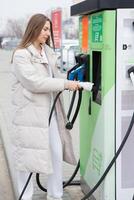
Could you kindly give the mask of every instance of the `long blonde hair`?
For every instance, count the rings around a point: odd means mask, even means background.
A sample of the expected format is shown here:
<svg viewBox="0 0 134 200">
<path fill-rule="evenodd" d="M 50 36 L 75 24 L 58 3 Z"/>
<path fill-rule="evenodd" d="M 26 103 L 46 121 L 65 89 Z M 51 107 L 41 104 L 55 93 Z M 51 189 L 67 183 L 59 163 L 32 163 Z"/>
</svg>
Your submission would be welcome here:
<svg viewBox="0 0 134 200">
<path fill-rule="evenodd" d="M 17 47 L 13 53 L 12 59 L 11 62 L 13 62 L 13 57 L 16 50 L 19 49 L 27 48 L 29 46 L 36 40 L 40 33 L 45 23 L 48 21 L 50 22 L 50 28 L 51 36 L 47 39 L 46 44 L 50 46 L 50 43 L 52 43 L 54 49 L 54 41 L 53 36 L 52 23 L 50 19 L 44 15 L 42 14 L 36 14 L 34 15 L 30 18 L 30 19 L 28 23 L 25 31 L 24 34 L 20 43 Z"/>
</svg>

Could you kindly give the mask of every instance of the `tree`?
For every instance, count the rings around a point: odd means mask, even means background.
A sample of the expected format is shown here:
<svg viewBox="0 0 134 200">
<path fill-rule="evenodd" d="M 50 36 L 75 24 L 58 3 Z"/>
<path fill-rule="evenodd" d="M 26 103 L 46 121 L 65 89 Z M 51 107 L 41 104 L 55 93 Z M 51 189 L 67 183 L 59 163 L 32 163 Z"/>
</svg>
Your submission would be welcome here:
<svg viewBox="0 0 134 200">
<path fill-rule="evenodd" d="M 19 19 L 8 19 L 6 26 L 5 33 L 6 36 L 9 37 L 14 37 L 21 38 L 23 34 L 23 21 Z"/>
</svg>

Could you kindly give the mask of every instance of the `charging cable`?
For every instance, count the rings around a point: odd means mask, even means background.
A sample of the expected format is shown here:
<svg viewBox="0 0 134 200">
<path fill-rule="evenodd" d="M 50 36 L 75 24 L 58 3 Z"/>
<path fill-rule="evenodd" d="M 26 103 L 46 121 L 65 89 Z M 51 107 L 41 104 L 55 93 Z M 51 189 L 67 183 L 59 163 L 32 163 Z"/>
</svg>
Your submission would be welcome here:
<svg viewBox="0 0 134 200">
<path fill-rule="evenodd" d="M 113 165 L 116 161 L 116 160 L 120 154 L 125 144 L 126 143 L 129 136 L 131 132 L 132 128 L 134 124 L 134 113 L 133 113 L 128 129 L 122 141 L 122 142 L 119 147 L 115 155 L 108 166 L 99 180 L 96 184 L 90 191 L 90 192 L 85 195 L 81 200 L 85 200 L 91 197 L 92 195 L 97 189 L 103 181 L 112 167 Z M 128 74 L 131 79 L 131 80 L 134 86 L 134 66 L 132 66 L 132 67 L 128 69 Z M 131 200 L 134 200 L 134 196 L 133 199 Z"/>
<path fill-rule="evenodd" d="M 105 178 L 108 173 L 112 167 L 116 160 L 120 154 L 130 134 L 133 126 L 134 124 L 134 112 L 133 115 L 127 131 L 125 136 L 122 142 L 115 155 L 108 166 L 103 174 L 97 183 L 90 191 L 90 192 L 85 195 L 81 200 L 85 200 L 91 197 L 92 195 L 100 185 Z"/>
<path fill-rule="evenodd" d="M 70 118 L 69 120 L 71 114 L 75 98 L 76 94 L 76 91 L 73 92 L 73 94 L 69 110 L 67 117 L 68 121 L 66 125 L 66 128 L 70 130 L 71 129 L 73 128 L 73 125 L 77 117 L 80 107 L 82 99 L 82 90 L 77 91 L 79 92 L 79 96 L 77 105 L 76 110 L 73 117 L 71 121 L 70 122 Z M 64 180 L 63 184 L 63 188 L 64 188 L 69 185 L 80 185 L 80 181 L 73 181 L 73 180 L 77 173 L 80 167 L 80 161 L 78 161 L 76 168 L 74 172 L 71 177 L 70 177 L 68 181 L 65 182 Z M 55 99 L 54 100 L 51 110 L 49 117 L 49 125 L 51 122 L 51 120 L 53 112 L 55 108 L 56 103 L 58 99 L 62 92 L 61 90 L 57 95 Z M 18 200 L 21 200 L 28 185 L 33 174 L 34 173 L 30 173 L 30 174 L 22 191 Z M 38 186 L 42 191 L 47 192 L 47 189 L 42 186 L 40 180 L 40 174 L 38 173 L 36 173 L 36 181 Z"/>
<path fill-rule="evenodd" d="M 134 86 L 134 66 L 132 66 L 132 67 L 128 69 L 128 74 L 131 79 L 131 80 Z"/>
</svg>

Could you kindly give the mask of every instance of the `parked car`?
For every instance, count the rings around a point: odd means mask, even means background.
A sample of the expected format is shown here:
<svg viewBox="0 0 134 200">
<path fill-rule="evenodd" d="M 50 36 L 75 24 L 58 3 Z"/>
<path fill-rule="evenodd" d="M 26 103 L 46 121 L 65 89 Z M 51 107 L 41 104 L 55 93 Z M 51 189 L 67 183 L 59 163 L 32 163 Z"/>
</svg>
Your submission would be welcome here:
<svg viewBox="0 0 134 200">
<path fill-rule="evenodd" d="M 1 47 L 3 48 L 6 43 L 12 39 L 9 37 L 3 37 L 1 43 Z"/>
<path fill-rule="evenodd" d="M 79 46 L 77 45 L 78 46 L 74 45 L 70 45 L 68 46 L 64 46 L 63 51 L 63 61 L 67 62 L 66 63 L 64 66 L 64 67 L 66 71 L 73 67 L 76 63 L 75 58 L 75 54 L 76 56 L 79 52 Z"/>
<path fill-rule="evenodd" d="M 79 44 L 77 40 L 77 44 L 75 40 L 75 44 L 72 40 L 72 44 L 70 40 L 69 41 L 68 43 L 66 39 L 66 43 L 63 43 L 62 41 L 62 48 L 60 49 L 56 49 L 56 53 L 59 57 L 58 68 L 62 69 L 62 71 L 66 71 L 73 67 L 76 64 L 75 59 L 75 54 L 76 56 L 79 52 Z"/>
<path fill-rule="evenodd" d="M 20 39 L 16 38 L 12 39 L 6 41 L 2 43 L 2 48 L 8 50 L 12 50 L 16 48 L 20 41 Z"/>
</svg>

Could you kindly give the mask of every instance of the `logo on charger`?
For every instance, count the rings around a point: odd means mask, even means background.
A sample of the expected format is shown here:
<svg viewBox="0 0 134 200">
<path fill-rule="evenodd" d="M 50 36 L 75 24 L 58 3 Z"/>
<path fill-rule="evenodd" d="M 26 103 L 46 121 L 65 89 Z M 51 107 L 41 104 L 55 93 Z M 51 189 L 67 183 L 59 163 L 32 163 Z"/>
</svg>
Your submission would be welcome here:
<svg viewBox="0 0 134 200">
<path fill-rule="evenodd" d="M 125 50 L 131 50 L 132 49 L 132 45 L 130 44 L 123 44 L 123 45 L 122 49 Z"/>
</svg>

